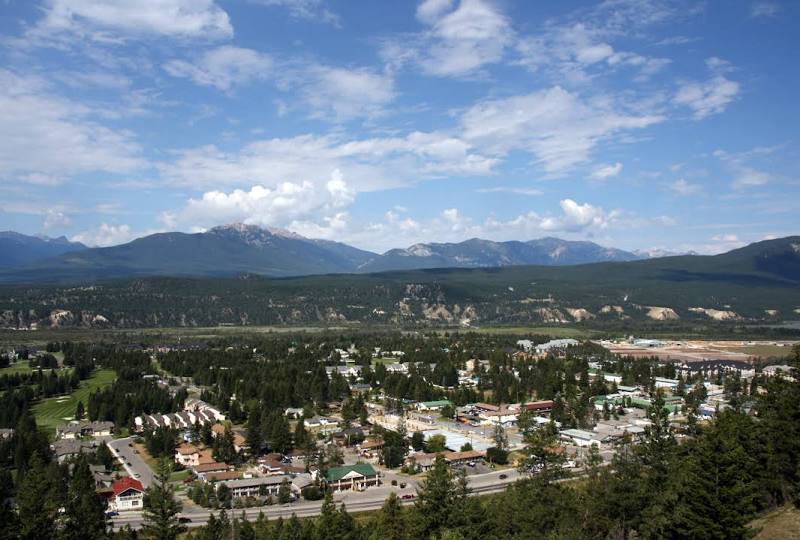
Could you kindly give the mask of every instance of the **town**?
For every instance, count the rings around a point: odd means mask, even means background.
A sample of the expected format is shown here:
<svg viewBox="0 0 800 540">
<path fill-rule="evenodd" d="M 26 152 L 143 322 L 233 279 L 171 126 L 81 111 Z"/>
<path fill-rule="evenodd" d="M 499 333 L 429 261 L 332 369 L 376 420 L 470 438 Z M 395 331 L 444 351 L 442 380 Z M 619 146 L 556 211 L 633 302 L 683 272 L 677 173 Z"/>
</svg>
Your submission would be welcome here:
<svg viewBox="0 0 800 540">
<path fill-rule="evenodd" d="M 43 450 L 57 464 L 71 468 L 86 462 L 105 516 L 116 531 L 136 530 L 146 525 L 145 499 L 150 488 L 168 488 L 182 510 L 174 514 L 184 528 L 204 525 L 222 512 L 244 520 L 316 515 L 326 501 L 360 511 L 380 510 L 391 495 L 402 505 L 415 505 L 440 460 L 452 479 L 461 478 L 472 496 L 503 492 L 517 482 L 551 475 L 560 482 L 583 478 L 602 467 L 615 467 L 620 455 L 648 442 L 656 428 L 667 430 L 679 446 L 696 438 L 716 417 L 730 413 L 758 418 L 759 402 L 773 382 L 794 382 L 790 342 L 772 342 L 772 350 L 786 354 L 770 359 L 683 342 L 628 338 L 598 340 L 433 333 L 416 335 L 292 336 L 257 341 L 126 346 L 48 343 L 45 350 L 21 348 L 4 353 L 6 368 L 0 369 L 5 404 L 27 400 L 26 377 L 61 379 L 85 364 L 85 370 L 113 369 L 117 378 L 77 403 L 71 417 L 61 417 Z M 8 427 L 2 431 L 6 452 L 20 444 L 20 433 Z M 21 408 L 17 425 L 31 423 L 30 413 Z"/>
</svg>

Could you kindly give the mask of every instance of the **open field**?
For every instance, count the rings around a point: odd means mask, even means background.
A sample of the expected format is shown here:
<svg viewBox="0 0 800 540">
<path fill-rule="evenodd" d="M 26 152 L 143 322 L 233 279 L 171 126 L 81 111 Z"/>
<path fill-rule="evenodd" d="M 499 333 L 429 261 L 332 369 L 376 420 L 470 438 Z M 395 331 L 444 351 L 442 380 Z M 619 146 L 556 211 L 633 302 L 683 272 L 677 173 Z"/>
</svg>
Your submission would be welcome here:
<svg viewBox="0 0 800 540">
<path fill-rule="evenodd" d="M 787 540 L 800 539 L 800 511 L 792 506 L 784 506 L 751 523 L 751 527 L 757 531 L 756 540 Z"/>
<path fill-rule="evenodd" d="M 113 370 L 102 369 L 94 372 L 90 378 L 81 382 L 81 387 L 68 396 L 56 396 L 43 400 L 32 407 L 35 416 L 39 426 L 51 432 L 55 430 L 56 426 L 65 422 L 65 418 L 73 418 L 79 400 L 86 406 L 90 394 L 100 388 L 110 385 L 116 379 L 116 374 Z"/>
<path fill-rule="evenodd" d="M 550 327 L 552 326 L 537 326 L 493 327 L 489 326 L 487 327 L 466 328 L 462 327 L 453 329 L 449 332 L 474 332 L 480 334 L 521 335 L 543 335 L 550 336 L 554 338 L 589 338 L 600 332 L 589 329 L 566 326 Z"/>
<path fill-rule="evenodd" d="M 29 364 L 28 360 L 21 360 L 11 364 L 9 367 L 0 369 L 0 375 L 8 375 L 28 373 L 32 371 Z"/>
</svg>

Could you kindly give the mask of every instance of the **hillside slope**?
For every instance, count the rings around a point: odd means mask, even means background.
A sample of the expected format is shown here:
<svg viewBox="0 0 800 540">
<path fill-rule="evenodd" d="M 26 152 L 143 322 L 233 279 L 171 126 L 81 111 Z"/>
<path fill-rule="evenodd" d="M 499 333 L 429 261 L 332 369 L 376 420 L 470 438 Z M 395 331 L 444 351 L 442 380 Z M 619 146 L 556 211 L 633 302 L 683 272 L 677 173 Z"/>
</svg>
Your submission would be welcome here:
<svg viewBox="0 0 800 540">
<path fill-rule="evenodd" d="M 673 257 L 655 260 L 601 263 L 560 267 L 534 266 L 470 269 L 436 269 L 365 274 L 329 275 L 272 279 L 250 275 L 233 278 L 194 279 L 184 278 L 152 278 L 114 281 L 84 286 L 22 285 L 0 287 L 0 325 L 7 327 L 60 326 L 106 326 L 133 327 L 235 324 L 291 324 L 356 322 L 409 325 L 561 323 L 583 321 L 660 321 L 683 320 L 714 321 L 776 321 L 800 318 L 800 236 L 762 242 L 721 255 Z"/>
<path fill-rule="evenodd" d="M 11 231 L 0 231 L 0 270 L 28 265 L 72 251 L 85 250 L 86 246 L 77 242 L 71 242 L 64 237 L 52 238 L 25 235 Z"/>
</svg>

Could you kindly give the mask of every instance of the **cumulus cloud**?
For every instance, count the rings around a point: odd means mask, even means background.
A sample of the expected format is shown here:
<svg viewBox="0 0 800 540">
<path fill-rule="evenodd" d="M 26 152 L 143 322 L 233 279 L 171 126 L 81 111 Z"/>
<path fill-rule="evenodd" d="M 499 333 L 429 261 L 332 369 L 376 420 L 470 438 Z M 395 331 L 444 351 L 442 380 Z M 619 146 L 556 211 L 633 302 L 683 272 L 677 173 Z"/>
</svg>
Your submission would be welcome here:
<svg viewBox="0 0 800 540">
<path fill-rule="evenodd" d="M 115 0 L 48 0 L 44 7 L 44 16 L 30 32 L 28 37 L 57 37 L 68 33 L 90 39 L 109 42 L 118 41 L 127 36 L 162 36 L 180 38 L 220 39 L 233 37 L 233 30 L 227 13 L 212 0 L 140 0 L 135 3 Z"/>
<path fill-rule="evenodd" d="M 143 166 L 139 146 L 129 132 L 107 128 L 99 122 L 102 113 L 86 106 L 51 94 L 46 82 L 34 77 L 21 76 L 8 70 L 0 69 L 0 177 L 7 180 L 13 178 L 36 185 L 54 185 L 60 183 L 64 177 L 82 173 L 100 171 L 111 173 L 126 173 Z"/>
<path fill-rule="evenodd" d="M 102 223 L 99 227 L 79 233 L 74 236 L 70 239 L 75 242 L 80 242 L 86 245 L 91 246 L 103 247 L 125 243 L 133 239 L 134 235 L 130 226 L 125 224 L 117 225 Z"/>
<path fill-rule="evenodd" d="M 738 235 L 730 233 L 731 234 L 721 234 L 713 236 L 712 239 L 713 241 L 724 242 L 740 242 Z"/>
<path fill-rule="evenodd" d="M 541 222 L 540 227 L 546 231 L 558 231 L 575 232 L 587 229 L 599 229 L 606 228 L 610 224 L 619 216 L 619 212 L 615 211 L 607 213 L 601 208 L 592 205 L 588 203 L 580 204 L 571 199 L 565 199 L 559 202 L 563 213 L 561 216 L 544 218 Z"/>
<path fill-rule="evenodd" d="M 354 201 L 354 193 L 347 185 L 338 169 L 332 172 L 328 181 L 321 185 L 309 181 L 297 182 L 283 182 L 272 188 L 256 185 L 247 190 L 236 189 L 230 192 L 216 191 L 205 192 L 200 199 L 191 198 L 182 210 L 162 215 L 162 220 L 169 226 L 180 226 L 207 227 L 222 223 L 239 222 L 264 226 L 287 226 L 313 218 L 344 219 L 340 212 Z"/>
<path fill-rule="evenodd" d="M 591 174 L 591 178 L 599 180 L 604 180 L 619 175 L 623 168 L 623 164 L 619 162 L 613 163 L 615 164 L 602 165 L 595 167 Z"/>
<path fill-rule="evenodd" d="M 382 50 L 383 57 L 391 64 L 396 66 L 411 62 L 415 63 L 425 72 L 431 75 L 447 77 L 452 76 L 458 77 L 473 74 L 485 65 L 496 63 L 502 59 L 506 50 L 513 42 L 514 32 L 508 19 L 491 0 L 461 0 L 457 2 L 442 0 L 426 0 L 417 7 L 417 19 L 427 27 L 423 32 L 387 41 Z"/>
<path fill-rule="evenodd" d="M 64 212 L 52 209 L 47 211 L 43 224 L 43 229 L 46 230 L 69 226 L 72 222 L 70 218 Z"/>
<path fill-rule="evenodd" d="M 250 49 L 227 45 L 208 50 L 193 62 L 182 60 L 171 60 L 164 65 L 164 69 L 172 76 L 182 78 L 188 78 L 200 85 L 215 87 L 223 91 L 228 91 L 234 86 L 248 83 L 250 81 L 267 77 L 272 66 L 272 61 L 269 56 L 263 53 Z"/>
<path fill-rule="evenodd" d="M 559 86 L 529 94 L 480 102 L 467 110 L 461 120 L 463 138 L 481 148 L 502 155 L 514 150 L 524 150 L 532 153 L 545 171 L 555 176 L 562 175 L 576 165 L 587 160 L 598 143 L 621 132 L 644 128 L 663 120 L 662 116 L 619 112 L 606 100 L 587 104 L 576 95 Z"/>
</svg>

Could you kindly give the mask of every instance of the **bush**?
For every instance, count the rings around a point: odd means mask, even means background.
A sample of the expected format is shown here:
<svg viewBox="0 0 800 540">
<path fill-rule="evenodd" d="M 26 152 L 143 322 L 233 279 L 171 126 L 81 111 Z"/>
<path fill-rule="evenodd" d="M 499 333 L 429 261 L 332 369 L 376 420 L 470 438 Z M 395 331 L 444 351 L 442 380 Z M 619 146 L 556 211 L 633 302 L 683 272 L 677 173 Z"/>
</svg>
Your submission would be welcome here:
<svg viewBox="0 0 800 540">
<path fill-rule="evenodd" d="M 489 447 L 486 452 L 486 457 L 488 461 L 498 464 L 503 465 L 508 463 L 508 453 L 507 451 L 497 447 Z"/>
<path fill-rule="evenodd" d="M 311 501 L 321 500 L 324 496 L 323 490 L 319 486 L 315 485 L 311 485 L 302 489 L 301 493 L 304 499 Z"/>
</svg>

